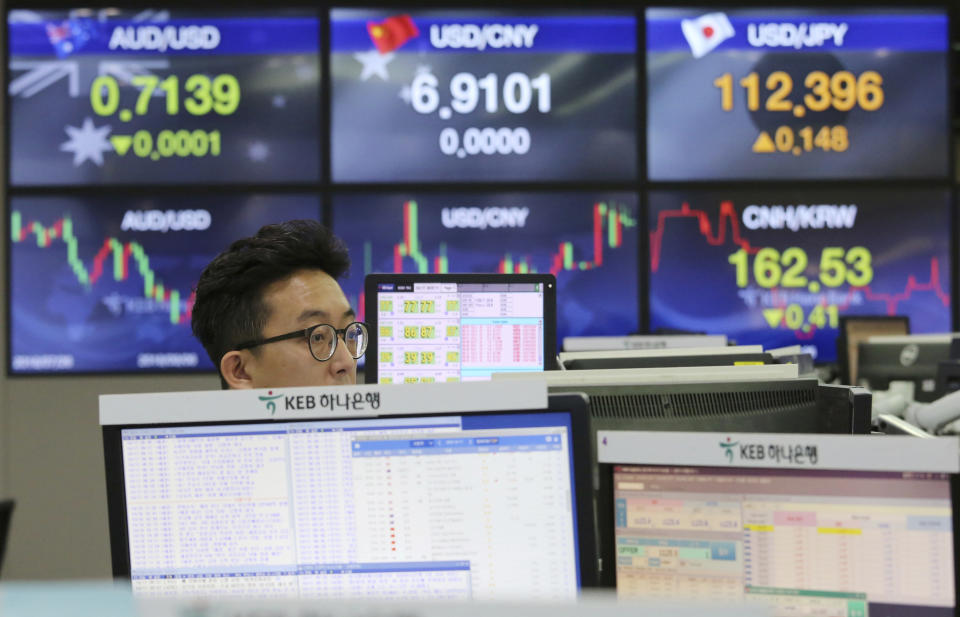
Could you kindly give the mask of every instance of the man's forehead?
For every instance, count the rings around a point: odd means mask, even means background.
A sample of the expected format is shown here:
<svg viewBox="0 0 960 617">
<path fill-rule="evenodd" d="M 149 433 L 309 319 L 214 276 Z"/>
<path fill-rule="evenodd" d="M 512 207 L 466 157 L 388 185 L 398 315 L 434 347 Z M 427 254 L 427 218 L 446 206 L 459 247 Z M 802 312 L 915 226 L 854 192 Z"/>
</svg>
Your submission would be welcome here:
<svg viewBox="0 0 960 617">
<path fill-rule="evenodd" d="M 266 291 L 266 301 L 269 306 L 271 317 L 301 322 L 321 320 L 326 321 L 345 319 L 354 316 L 354 311 L 350 306 L 337 281 L 324 272 L 317 270 L 301 270 L 269 286 Z"/>
<path fill-rule="evenodd" d="M 342 320 L 355 317 L 355 312 L 352 308 L 348 308 L 339 314 L 334 313 L 334 314 L 326 310 L 313 308 L 313 309 L 308 308 L 303 310 L 297 318 L 298 321 L 309 321 L 318 319 L 325 320 L 337 319 Z"/>
</svg>

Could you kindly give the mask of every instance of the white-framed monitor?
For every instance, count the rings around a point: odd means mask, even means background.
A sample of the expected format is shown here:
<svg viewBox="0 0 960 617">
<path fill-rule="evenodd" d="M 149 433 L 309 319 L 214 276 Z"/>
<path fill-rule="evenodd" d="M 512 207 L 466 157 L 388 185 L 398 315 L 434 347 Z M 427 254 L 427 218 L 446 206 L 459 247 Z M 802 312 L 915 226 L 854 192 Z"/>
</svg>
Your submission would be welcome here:
<svg viewBox="0 0 960 617">
<path fill-rule="evenodd" d="M 571 599 L 597 578 L 587 413 L 582 395 L 549 396 L 539 385 L 541 403 L 531 403 L 525 383 L 513 405 L 486 383 L 425 386 L 370 386 L 182 394 L 176 399 L 187 408 L 192 400 L 207 408 L 199 421 L 144 419 L 137 403 L 159 396 L 161 403 L 173 400 L 160 395 L 104 397 L 100 406 L 111 408 L 103 430 L 114 576 L 130 579 L 136 595 L 389 599 Z M 424 411 L 411 412 L 407 403 L 420 399 Z"/>
<path fill-rule="evenodd" d="M 956 615 L 957 480 L 960 469 L 960 440 L 953 438 L 924 439 L 854 435 L 731 433 L 647 433 L 632 431 L 601 431 L 596 435 L 601 484 L 599 514 L 605 583 L 615 585 L 620 597 L 700 599 L 718 603 L 768 603 L 776 615 L 881 615 L 889 617 L 948 616 Z"/>
</svg>

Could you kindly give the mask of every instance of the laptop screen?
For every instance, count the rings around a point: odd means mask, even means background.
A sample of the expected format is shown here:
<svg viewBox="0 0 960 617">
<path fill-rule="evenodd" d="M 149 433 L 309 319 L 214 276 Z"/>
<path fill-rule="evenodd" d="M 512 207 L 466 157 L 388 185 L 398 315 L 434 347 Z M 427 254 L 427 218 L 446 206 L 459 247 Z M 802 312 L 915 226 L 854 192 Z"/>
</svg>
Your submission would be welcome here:
<svg viewBox="0 0 960 617">
<path fill-rule="evenodd" d="M 572 410 L 337 420 L 164 426 L 120 429 L 129 573 L 135 593 L 151 595 L 263 596 L 397 599 L 526 598 L 575 598 L 580 583 Z"/>
<path fill-rule="evenodd" d="M 371 275 L 367 277 L 366 319 L 374 327 L 376 344 L 367 353 L 367 383 L 426 383 L 489 380 L 494 372 L 539 372 L 553 367 L 556 343 L 555 298 L 555 281 L 552 275 L 430 275 L 418 279 L 405 275 Z"/>
</svg>

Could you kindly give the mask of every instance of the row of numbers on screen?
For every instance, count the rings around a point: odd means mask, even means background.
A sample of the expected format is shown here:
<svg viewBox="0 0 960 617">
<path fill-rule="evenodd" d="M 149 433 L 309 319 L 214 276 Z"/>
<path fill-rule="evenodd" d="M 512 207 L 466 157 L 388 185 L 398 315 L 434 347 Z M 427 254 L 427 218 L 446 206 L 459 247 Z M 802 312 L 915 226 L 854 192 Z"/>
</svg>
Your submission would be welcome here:
<svg viewBox="0 0 960 617">
<path fill-rule="evenodd" d="M 12 186 L 100 185 L 481 182 L 618 182 L 708 180 L 947 179 L 949 169 L 948 24 L 946 10 L 925 8 L 793 9 L 771 8 L 649 8 L 641 11 L 323 10 L 302 7 L 280 10 L 175 9 L 167 10 L 8 10 L 9 179 Z"/>
</svg>

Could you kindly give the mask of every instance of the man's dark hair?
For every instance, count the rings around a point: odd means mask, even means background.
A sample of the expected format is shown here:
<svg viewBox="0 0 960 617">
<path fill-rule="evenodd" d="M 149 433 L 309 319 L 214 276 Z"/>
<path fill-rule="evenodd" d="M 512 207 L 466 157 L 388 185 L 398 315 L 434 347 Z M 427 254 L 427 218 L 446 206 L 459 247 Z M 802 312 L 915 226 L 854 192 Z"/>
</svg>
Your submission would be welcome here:
<svg viewBox="0 0 960 617">
<path fill-rule="evenodd" d="M 294 220 L 264 226 L 253 236 L 235 241 L 208 264 L 201 274 L 197 284 L 191 322 L 193 334 L 201 343 L 218 370 L 221 357 L 244 341 L 260 338 L 269 313 L 262 296 L 265 287 L 303 269 L 320 269 L 335 279 L 340 278 L 349 268 L 350 262 L 346 245 L 327 228 L 315 220 Z M 226 388 L 226 383 L 221 373 L 221 385 Z"/>
</svg>

